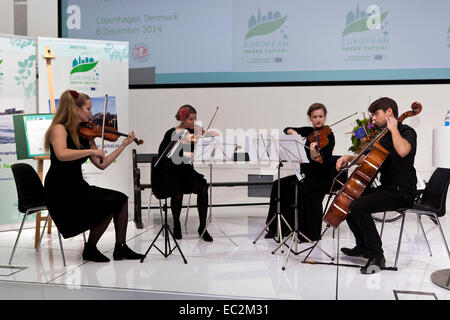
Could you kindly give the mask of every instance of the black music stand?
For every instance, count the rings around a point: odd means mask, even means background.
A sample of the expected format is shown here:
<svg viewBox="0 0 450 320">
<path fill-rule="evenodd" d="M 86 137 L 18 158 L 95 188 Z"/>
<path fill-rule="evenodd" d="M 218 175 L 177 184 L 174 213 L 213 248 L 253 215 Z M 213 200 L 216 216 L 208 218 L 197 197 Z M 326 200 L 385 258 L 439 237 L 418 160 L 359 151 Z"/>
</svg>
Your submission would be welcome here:
<svg viewBox="0 0 450 320">
<path fill-rule="evenodd" d="M 187 264 L 187 261 L 167 222 L 167 199 L 168 195 L 167 190 L 167 180 L 165 176 L 164 177 L 165 172 L 164 163 L 167 159 L 166 158 L 170 159 L 175 152 L 176 152 L 181 141 L 187 133 L 188 131 L 186 130 L 179 136 L 177 140 L 170 142 L 161 155 L 157 158 L 153 167 L 152 170 L 152 175 L 157 171 L 153 169 L 160 165 L 157 169 L 161 169 L 162 174 L 160 178 L 163 180 L 162 190 L 155 190 L 155 185 L 156 184 L 152 183 L 152 190 L 155 195 L 158 199 L 164 198 L 164 203 L 163 207 L 164 215 L 164 221 L 161 228 L 151 244 L 147 250 L 144 256 L 140 261 L 142 264 L 148 253 L 153 246 L 166 258 L 177 248 L 182 257 L 185 264 Z M 155 243 L 158 237 L 163 233 L 164 239 L 164 251 L 157 247 Z M 171 236 L 175 245 L 172 249 L 171 247 L 169 235 Z M 153 166 L 153 160 L 152 163 Z"/>
<path fill-rule="evenodd" d="M 281 207 L 280 203 L 281 195 L 280 191 L 281 187 L 280 179 L 280 170 L 283 165 L 278 153 L 274 149 L 274 144 L 276 143 L 277 139 L 270 136 L 266 137 L 262 136 L 260 138 L 256 139 L 257 151 L 256 150 L 258 163 L 259 162 L 278 160 L 277 181 L 278 188 L 277 193 L 277 211 L 275 215 L 269 220 L 253 242 L 254 245 L 266 230 L 267 232 L 269 227 L 275 220 L 277 224 L 277 238 L 274 238 L 276 242 L 282 242 L 282 233 L 281 222 L 284 222 L 288 228 L 291 233 L 292 228 L 281 213 Z M 259 152 L 260 149 L 263 152 Z"/>
<path fill-rule="evenodd" d="M 285 244 L 290 238 L 291 240 L 288 252 L 282 270 L 285 270 L 288 259 L 291 252 L 297 255 L 306 250 L 298 252 L 298 245 L 300 242 L 300 236 L 312 243 L 310 239 L 299 230 L 298 223 L 298 182 L 302 182 L 303 178 L 294 163 L 309 163 L 304 147 L 304 144 L 300 141 L 298 136 L 292 136 L 288 135 L 280 138 L 279 143 L 279 151 L 280 159 L 287 161 L 291 168 L 294 172 L 298 180 L 295 185 L 295 201 L 294 229 L 283 240 L 279 245 L 272 253 L 273 254 Z M 317 246 L 321 251 L 329 257 L 332 258 L 328 253 L 318 246 Z"/>
</svg>

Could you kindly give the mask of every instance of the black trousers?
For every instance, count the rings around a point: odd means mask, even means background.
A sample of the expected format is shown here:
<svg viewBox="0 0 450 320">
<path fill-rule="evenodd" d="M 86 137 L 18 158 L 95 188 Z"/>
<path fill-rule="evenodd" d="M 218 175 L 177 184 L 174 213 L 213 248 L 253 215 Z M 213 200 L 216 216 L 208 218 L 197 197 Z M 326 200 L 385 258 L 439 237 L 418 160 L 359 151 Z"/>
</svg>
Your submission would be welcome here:
<svg viewBox="0 0 450 320">
<path fill-rule="evenodd" d="M 322 202 L 325 195 L 329 190 L 332 180 L 314 177 L 307 177 L 299 182 L 295 175 L 291 175 L 280 179 L 280 212 L 287 221 L 293 230 L 295 223 L 295 185 L 298 184 L 297 206 L 298 204 L 298 230 L 311 240 L 314 241 L 320 238 L 322 223 L 322 217 L 323 211 Z M 272 186 L 269 210 L 266 223 L 277 213 L 278 180 L 275 180 Z M 269 225 L 269 232 L 276 233 L 277 227 L 277 221 L 275 220 Z M 283 235 L 289 232 L 284 222 L 281 222 Z M 308 240 L 300 236 L 300 241 L 306 241 Z"/>
<path fill-rule="evenodd" d="M 388 211 L 394 211 L 397 209 L 410 207 L 413 203 L 414 199 L 414 195 L 393 188 L 381 186 L 377 188 L 370 188 L 359 198 L 352 201 L 349 207 L 350 211 L 346 218 L 348 224 L 355 237 L 357 246 L 363 248 L 368 254 L 369 258 L 371 258 L 383 255 L 382 242 L 371 214 L 372 213 Z"/>
</svg>

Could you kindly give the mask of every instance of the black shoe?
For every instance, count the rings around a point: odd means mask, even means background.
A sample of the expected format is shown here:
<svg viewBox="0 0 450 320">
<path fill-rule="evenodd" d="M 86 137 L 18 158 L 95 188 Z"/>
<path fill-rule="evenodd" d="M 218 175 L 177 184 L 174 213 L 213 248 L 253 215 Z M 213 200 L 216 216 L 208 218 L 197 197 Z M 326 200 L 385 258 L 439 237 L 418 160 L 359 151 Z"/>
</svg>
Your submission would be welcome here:
<svg viewBox="0 0 450 320">
<path fill-rule="evenodd" d="M 115 244 L 115 248 L 113 254 L 113 259 L 116 260 L 121 260 L 125 259 L 132 260 L 136 260 L 144 258 L 144 255 L 140 254 L 137 253 L 132 250 L 125 244 Z"/>
<path fill-rule="evenodd" d="M 386 261 L 383 255 L 372 258 L 369 258 L 369 259 L 366 265 L 359 270 L 363 274 L 372 274 L 380 272 L 383 267 L 384 269 Z"/>
<path fill-rule="evenodd" d="M 341 248 L 341 252 L 348 256 L 368 258 L 368 254 L 360 247 L 356 246 L 355 247 L 351 249 L 349 248 Z"/>
<path fill-rule="evenodd" d="M 86 243 L 82 254 L 83 259 L 86 260 L 96 262 L 109 262 L 110 260 L 97 249 L 96 246 L 90 246 L 90 245 Z"/>
<path fill-rule="evenodd" d="M 174 238 L 178 240 L 182 239 L 182 235 L 181 226 L 180 224 L 174 224 L 173 231 Z"/>
<path fill-rule="evenodd" d="M 201 238 L 205 241 L 208 242 L 212 242 L 213 240 L 213 239 L 210 234 L 209 234 L 207 230 L 204 231 L 204 234 L 203 231 L 205 229 L 201 227 L 199 227 L 198 232 L 199 236 L 201 236 L 202 234 L 203 232 L 203 237 Z"/>
<path fill-rule="evenodd" d="M 271 230 L 269 230 L 264 237 L 264 238 L 268 239 L 276 237 L 275 236 L 275 232 Z"/>
</svg>

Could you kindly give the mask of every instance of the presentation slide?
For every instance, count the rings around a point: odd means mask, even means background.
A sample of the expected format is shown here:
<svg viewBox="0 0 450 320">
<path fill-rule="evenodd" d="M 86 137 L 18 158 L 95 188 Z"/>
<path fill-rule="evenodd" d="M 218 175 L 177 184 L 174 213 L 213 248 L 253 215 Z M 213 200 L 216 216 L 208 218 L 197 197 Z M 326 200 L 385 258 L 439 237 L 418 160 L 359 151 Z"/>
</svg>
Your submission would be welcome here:
<svg viewBox="0 0 450 320">
<path fill-rule="evenodd" d="M 347 81 L 450 79 L 450 0 L 425 1 L 421 0 L 347 0 L 343 1 L 327 0 L 245 0 L 165 0 L 60 0 L 60 34 L 63 38 L 129 41 L 130 85 L 227 83 Z"/>
</svg>

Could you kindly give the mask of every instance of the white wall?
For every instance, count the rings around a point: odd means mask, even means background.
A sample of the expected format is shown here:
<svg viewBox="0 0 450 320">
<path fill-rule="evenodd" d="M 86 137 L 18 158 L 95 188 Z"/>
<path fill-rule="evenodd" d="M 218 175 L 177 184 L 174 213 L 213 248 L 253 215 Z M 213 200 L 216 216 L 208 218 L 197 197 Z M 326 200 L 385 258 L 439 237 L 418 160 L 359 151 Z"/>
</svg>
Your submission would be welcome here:
<svg viewBox="0 0 450 320">
<path fill-rule="evenodd" d="M 28 36 L 37 37 L 37 36 L 44 37 L 58 37 L 58 0 L 27 0 L 28 5 L 27 16 L 27 22 Z"/>
<path fill-rule="evenodd" d="M 444 125 L 444 120 L 447 110 L 450 106 L 450 85 L 391 85 L 385 86 L 274 87 L 173 89 L 130 90 L 130 128 L 134 129 L 136 134 L 146 142 L 138 148 L 139 152 L 156 152 L 163 135 L 167 129 L 177 123 L 174 116 L 179 106 L 186 103 L 191 104 L 197 109 L 199 118 L 206 128 L 217 105 L 220 110 L 213 126 L 224 132 L 227 128 L 282 129 L 287 126 L 296 126 L 309 125 L 305 111 L 314 102 L 323 102 L 328 110 L 327 124 L 331 124 L 355 112 L 359 112 L 358 117 L 362 117 L 362 112 L 367 112 L 370 97 L 371 101 L 383 96 L 389 96 L 398 102 L 400 112 L 411 110 L 412 102 L 417 101 L 422 104 L 423 110 L 419 115 L 406 119 L 404 123 L 414 127 L 418 136 L 418 144 L 415 165 L 425 180 L 432 173 L 432 129 Z M 336 138 L 335 154 L 348 154 L 348 149 L 351 145 L 349 132 L 355 123 L 355 116 L 332 128 Z"/>
<path fill-rule="evenodd" d="M 14 0 L 3 0 L 1 1 L 0 2 L 0 10 L 1 14 L 0 25 L 0 34 L 13 34 L 14 32 Z"/>
</svg>

